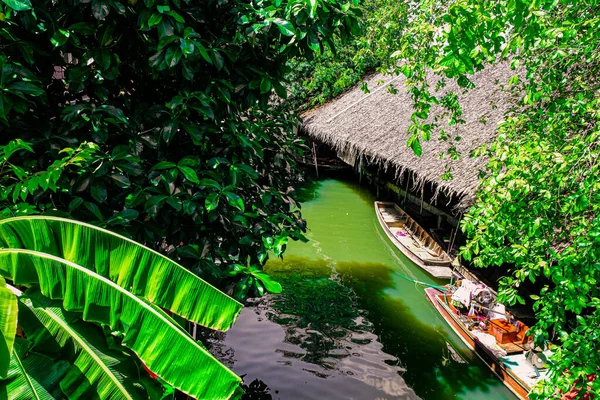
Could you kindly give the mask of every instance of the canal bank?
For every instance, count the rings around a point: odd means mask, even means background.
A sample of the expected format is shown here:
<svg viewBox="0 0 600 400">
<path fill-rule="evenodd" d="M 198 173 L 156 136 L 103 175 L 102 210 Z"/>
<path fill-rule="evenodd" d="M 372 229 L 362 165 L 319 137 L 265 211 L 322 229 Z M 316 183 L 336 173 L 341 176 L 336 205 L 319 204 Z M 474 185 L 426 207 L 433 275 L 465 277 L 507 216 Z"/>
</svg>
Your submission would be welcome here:
<svg viewBox="0 0 600 400">
<path fill-rule="evenodd" d="M 309 225 L 309 243 L 291 242 L 283 260 L 271 260 L 265 269 L 284 285 L 284 293 L 262 299 L 246 307 L 235 326 L 228 332 L 211 341 L 211 349 L 248 383 L 255 381 L 253 389 L 263 394 L 252 398 L 296 399 L 417 399 L 514 399 L 512 395 L 502 384 L 460 341 L 426 301 L 422 288 L 404 279 L 402 275 L 430 283 L 438 283 L 412 264 L 390 244 L 378 223 L 373 208 L 374 195 L 356 184 L 337 180 L 323 180 L 307 191 L 302 211 Z"/>
</svg>

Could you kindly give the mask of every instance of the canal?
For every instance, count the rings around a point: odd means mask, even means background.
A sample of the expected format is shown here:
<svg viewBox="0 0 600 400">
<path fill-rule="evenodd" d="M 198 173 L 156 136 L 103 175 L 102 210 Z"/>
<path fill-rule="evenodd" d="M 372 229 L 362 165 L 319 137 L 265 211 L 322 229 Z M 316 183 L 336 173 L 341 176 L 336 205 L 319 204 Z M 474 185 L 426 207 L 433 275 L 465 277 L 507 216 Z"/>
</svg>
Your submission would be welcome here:
<svg viewBox="0 0 600 400">
<path fill-rule="evenodd" d="M 425 299 L 423 289 L 403 277 L 431 283 L 438 283 L 412 264 L 390 243 L 379 225 L 373 209 L 374 197 L 369 191 L 351 182 L 329 179 L 320 181 L 304 192 L 303 214 L 308 223 L 308 243 L 295 242 L 290 244 L 283 260 L 270 260 L 265 269 L 284 286 L 284 293 L 257 300 L 244 309 L 234 327 L 210 343 L 211 350 L 251 386 L 249 399 L 479 399 L 494 400 L 515 398 L 475 355 L 467 349 Z"/>
</svg>

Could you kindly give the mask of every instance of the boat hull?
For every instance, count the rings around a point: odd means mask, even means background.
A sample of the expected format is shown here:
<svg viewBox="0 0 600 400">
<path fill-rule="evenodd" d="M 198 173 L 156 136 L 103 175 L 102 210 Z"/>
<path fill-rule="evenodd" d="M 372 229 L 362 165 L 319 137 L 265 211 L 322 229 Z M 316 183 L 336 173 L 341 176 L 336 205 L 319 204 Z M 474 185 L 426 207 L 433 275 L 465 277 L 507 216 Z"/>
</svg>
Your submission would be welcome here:
<svg viewBox="0 0 600 400">
<path fill-rule="evenodd" d="M 429 301 L 440 314 L 452 329 L 461 339 L 492 371 L 519 399 L 527 400 L 530 391 L 530 387 L 516 376 L 501 362 L 490 352 L 476 340 L 476 339 L 460 321 L 446 304 L 442 303 L 439 296 L 443 293 L 434 288 L 425 288 L 426 297 Z"/>
<path fill-rule="evenodd" d="M 393 244 L 408 258 L 416 265 L 427 272 L 434 277 L 444 279 L 450 279 L 453 275 L 452 269 L 450 268 L 451 262 L 450 260 L 436 263 L 431 263 L 433 262 L 426 263 L 414 254 L 397 239 L 390 230 L 383 218 L 379 208 L 382 206 L 386 206 L 390 207 L 395 205 L 393 203 L 375 202 L 376 215 L 381 226 L 384 231 Z"/>
</svg>

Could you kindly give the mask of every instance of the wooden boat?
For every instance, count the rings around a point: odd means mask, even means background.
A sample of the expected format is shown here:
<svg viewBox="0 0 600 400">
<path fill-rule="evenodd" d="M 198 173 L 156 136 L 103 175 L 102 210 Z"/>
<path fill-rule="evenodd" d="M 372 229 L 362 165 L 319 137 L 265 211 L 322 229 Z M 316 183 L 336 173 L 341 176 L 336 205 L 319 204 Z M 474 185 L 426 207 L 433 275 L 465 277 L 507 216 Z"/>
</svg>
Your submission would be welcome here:
<svg viewBox="0 0 600 400">
<path fill-rule="evenodd" d="M 476 353 L 479 357 L 510 390 L 520 399 L 527 399 L 532 386 L 539 380 L 544 378 L 545 370 L 538 365 L 547 353 L 537 360 L 538 366 L 534 366 L 534 359 L 540 355 L 534 356 L 531 350 L 532 346 L 532 337 L 526 335 L 528 327 L 520 322 L 510 323 L 505 319 L 491 319 L 491 314 L 499 314 L 488 311 L 488 316 L 468 316 L 467 310 L 460 310 L 454 306 L 451 299 L 452 293 L 444 292 L 432 287 L 425 288 L 427 298 L 444 319 L 467 346 Z M 483 321 L 484 327 L 480 326 Z M 487 345 L 482 342 L 486 341 Z"/>
<path fill-rule="evenodd" d="M 376 213 L 380 223 L 387 235 L 400 251 L 401 251 L 415 264 L 435 277 L 440 278 L 448 279 L 452 277 L 452 270 L 450 267 L 452 261 L 448 255 L 430 235 L 415 221 L 404 211 L 394 203 L 376 201 L 375 206 Z"/>
</svg>

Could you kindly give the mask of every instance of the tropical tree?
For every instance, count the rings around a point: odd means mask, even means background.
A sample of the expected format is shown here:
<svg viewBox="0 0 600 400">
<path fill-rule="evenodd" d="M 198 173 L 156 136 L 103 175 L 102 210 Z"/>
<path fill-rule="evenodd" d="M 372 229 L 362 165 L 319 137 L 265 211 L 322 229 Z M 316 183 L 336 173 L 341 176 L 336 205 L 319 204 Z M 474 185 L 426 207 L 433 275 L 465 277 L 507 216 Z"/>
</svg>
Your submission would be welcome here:
<svg viewBox="0 0 600 400">
<path fill-rule="evenodd" d="M 539 345 L 551 340 L 554 353 L 549 375 L 531 394 L 530 398 L 554 398 L 570 392 L 580 397 L 600 393 L 600 380 L 596 379 L 600 366 L 600 301 L 598 260 L 600 256 L 600 187 L 598 181 L 600 149 L 598 79 L 600 60 L 600 34 L 599 3 L 595 1 L 537 0 L 528 2 L 509 0 L 460 0 L 448 2 L 433 1 L 408 1 L 371 28 L 373 39 L 393 55 L 385 70 L 405 74 L 415 107 L 407 143 L 420 155 L 422 142 L 437 132 L 442 140 L 459 140 L 444 134 L 444 125 L 463 122 L 459 91 L 439 90 L 449 80 L 456 80 L 462 92 L 474 86 L 470 77 L 490 64 L 501 63 L 514 70 L 514 75 L 501 85 L 514 94 L 514 101 L 504 123 L 499 126 L 497 140 L 478 154 L 490 157 L 475 204 L 464 218 L 461 226 L 469 238 L 461 253 L 477 267 L 495 266 L 505 267 L 505 276 L 499 282 L 500 299 L 510 304 L 529 302 L 537 314 L 537 322 L 532 331 Z M 432 123 L 428 118 L 432 103 L 447 108 L 447 118 Z M 388 16 L 395 15 L 394 21 L 404 21 L 405 25 L 387 35 Z M 527 281 L 534 294 L 525 299 L 520 291 Z M 428 79 L 434 73 L 440 80 Z"/>
<path fill-rule="evenodd" d="M 213 329 L 226 330 L 231 326 L 243 306 L 172 260 L 127 238 L 88 224 L 60 218 L 44 216 L 29 216 L 0 220 L 0 330 L 3 336 L 0 346 L 0 391 L 11 399 L 93 398 L 114 399 L 159 398 L 164 394 L 163 388 L 154 378 L 195 398 L 209 399 L 230 398 L 238 392 L 241 379 L 218 361 L 175 320 L 187 320 Z M 5 279 L 11 281 L 13 286 L 7 285 Z"/>
<path fill-rule="evenodd" d="M 298 121 L 293 113 L 279 111 L 275 97 L 286 97 L 285 77 L 287 60 L 312 56 L 334 37 L 357 27 L 355 2 L 314 0 L 209 0 L 198 2 L 187 0 L 66 0 L 5 0 L 0 3 L 0 165 L 0 205 L 4 216 L 51 213 L 108 227 L 149 246 L 170 253 L 198 275 L 242 298 L 252 289 L 257 295 L 266 288 L 260 278 L 249 285 L 226 271 L 234 263 L 261 268 L 271 251 L 280 256 L 289 240 L 303 240 L 304 225 L 293 187 L 299 181 L 295 162 L 305 148 L 294 132 Z"/>
<path fill-rule="evenodd" d="M 337 96 L 361 82 L 366 75 L 374 71 L 379 67 L 388 63 L 392 49 L 406 24 L 406 3 L 388 0 L 365 0 L 360 2 L 358 16 L 360 23 L 352 27 L 352 36 L 333 37 L 332 44 L 309 60 L 302 57 L 298 57 L 290 61 L 290 69 L 288 73 L 289 87 L 289 93 L 285 103 L 285 107 L 301 111 L 309 107 L 324 103 Z M 369 91 L 364 81 L 362 85 L 363 90 Z M 384 39 L 393 43 L 383 43 Z"/>
</svg>

